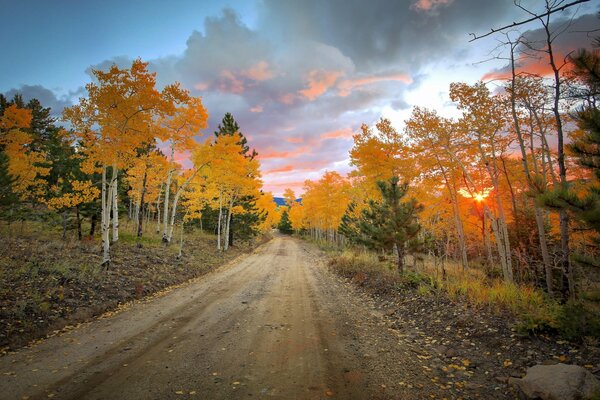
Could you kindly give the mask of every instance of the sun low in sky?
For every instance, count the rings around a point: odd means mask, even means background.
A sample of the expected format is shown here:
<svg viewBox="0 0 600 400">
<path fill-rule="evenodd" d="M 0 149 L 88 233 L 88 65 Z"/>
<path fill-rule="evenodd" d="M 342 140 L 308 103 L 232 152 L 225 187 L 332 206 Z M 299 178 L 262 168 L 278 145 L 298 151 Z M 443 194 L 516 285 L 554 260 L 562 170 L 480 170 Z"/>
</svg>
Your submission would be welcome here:
<svg viewBox="0 0 600 400">
<path fill-rule="evenodd" d="M 487 1 L 475 0 L 335 1 L 178 1 L 174 2 L 109 0 L 102 2 L 35 1 L 6 3 L 2 6 L 3 22 L 0 27 L 4 63 L 0 63 L 0 91 L 9 97 L 20 92 L 26 98 L 36 97 L 57 114 L 84 94 L 84 85 L 91 80 L 91 69 L 106 68 L 112 64 L 125 68 L 137 57 L 149 62 L 151 71 L 157 72 L 158 85 L 179 81 L 196 96 L 201 96 L 209 114 L 208 134 L 214 131 L 225 113 L 231 112 L 261 159 L 266 190 L 281 194 L 287 186 L 299 191 L 305 179 L 316 179 L 327 170 L 349 172 L 348 150 L 352 147 L 352 137 L 363 123 L 371 125 L 381 117 L 389 118 L 399 129 L 415 105 L 437 109 L 443 115 L 453 115 L 455 108 L 448 101 L 448 84 L 459 81 L 493 80 L 505 73 L 506 61 L 494 58 L 498 38 L 490 37 L 471 43 L 469 33 L 481 33 L 524 17 L 511 0 Z M 572 49 L 591 40 L 585 33 L 597 27 L 598 3 L 591 1 L 555 16 L 557 23 L 573 18 L 572 33 L 561 38 L 556 49 Z M 523 60 L 529 69 L 544 72 L 547 68 L 543 61 Z M 532 39 L 541 33 L 533 27 L 527 32 Z M 526 3 L 533 9 L 543 2 L 531 0 Z"/>
</svg>

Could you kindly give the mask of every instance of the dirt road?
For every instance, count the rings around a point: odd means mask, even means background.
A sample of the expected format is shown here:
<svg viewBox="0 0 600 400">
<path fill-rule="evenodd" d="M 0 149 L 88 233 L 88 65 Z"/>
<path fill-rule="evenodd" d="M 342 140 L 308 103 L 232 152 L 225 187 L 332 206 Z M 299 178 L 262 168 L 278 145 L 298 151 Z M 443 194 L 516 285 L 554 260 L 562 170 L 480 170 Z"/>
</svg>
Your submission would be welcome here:
<svg viewBox="0 0 600 400">
<path fill-rule="evenodd" d="M 173 398 L 224 399 L 258 398 L 297 399 L 349 399 L 428 398 L 434 394 L 428 390 L 429 379 L 422 375 L 422 367 L 416 353 L 389 328 L 384 317 L 375 311 L 367 298 L 353 293 L 352 288 L 329 273 L 317 251 L 310 245 L 289 237 L 276 237 L 242 260 L 223 267 L 159 298 L 136 304 L 112 316 L 97 320 L 23 350 L 0 357 L 0 399 L 40 398 L 71 399 L 168 399 Z"/>
</svg>

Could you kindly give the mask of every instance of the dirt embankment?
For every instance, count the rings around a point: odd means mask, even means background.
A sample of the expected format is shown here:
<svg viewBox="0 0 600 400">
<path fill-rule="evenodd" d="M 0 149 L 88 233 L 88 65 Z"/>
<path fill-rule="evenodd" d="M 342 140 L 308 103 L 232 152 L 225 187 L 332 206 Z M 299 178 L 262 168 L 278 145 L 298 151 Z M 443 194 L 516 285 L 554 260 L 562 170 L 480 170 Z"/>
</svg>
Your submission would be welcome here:
<svg viewBox="0 0 600 400">
<path fill-rule="evenodd" d="M 101 269 L 98 241 L 61 241 L 52 231 L 14 237 L 3 237 L 0 241 L 0 350 L 14 349 L 59 330 L 66 326 L 76 324 L 115 308 L 126 302 L 144 297 L 203 274 L 252 249 L 253 245 L 245 244 L 235 245 L 228 253 L 217 252 L 214 238 L 194 232 L 189 234 L 184 249 L 184 258 L 177 260 L 178 243 L 166 247 L 161 243 L 158 234 L 143 238 L 142 247 L 137 246 L 135 237 L 123 231 L 121 239 L 111 250 L 112 262 L 108 270 Z"/>
</svg>

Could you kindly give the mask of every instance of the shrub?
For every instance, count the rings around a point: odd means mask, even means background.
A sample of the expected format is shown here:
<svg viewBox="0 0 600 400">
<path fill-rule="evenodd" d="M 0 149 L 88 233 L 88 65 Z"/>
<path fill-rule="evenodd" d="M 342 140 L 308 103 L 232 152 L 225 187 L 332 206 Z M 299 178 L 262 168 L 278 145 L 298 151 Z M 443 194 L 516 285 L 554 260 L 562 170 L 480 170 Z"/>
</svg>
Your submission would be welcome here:
<svg viewBox="0 0 600 400">
<path fill-rule="evenodd" d="M 558 318 L 558 329 L 561 335 L 569 340 L 576 341 L 581 341 L 586 337 L 591 337 L 596 339 L 600 339 L 600 316 L 582 301 L 568 301 L 562 308 Z"/>
</svg>

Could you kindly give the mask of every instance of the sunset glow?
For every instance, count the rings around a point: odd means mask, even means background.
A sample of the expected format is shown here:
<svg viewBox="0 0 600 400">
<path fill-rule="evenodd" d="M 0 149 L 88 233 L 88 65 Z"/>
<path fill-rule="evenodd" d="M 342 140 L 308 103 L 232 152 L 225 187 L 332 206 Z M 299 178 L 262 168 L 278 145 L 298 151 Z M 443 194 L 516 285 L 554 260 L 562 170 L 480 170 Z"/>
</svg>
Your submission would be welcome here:
<svg viewBox="0 0 600 400">
<path fill-rule="evenodd" d="M 463 188 L 462 188 L 458 191 L 463 197 L 467 198 L 471 198 L 477 202 L 483 202 L 489 195 L 493 188 L 488 188 L 481 190 L 483 191 L 476 192 L 478 191 L 472 192 Z"/>
</svg>

